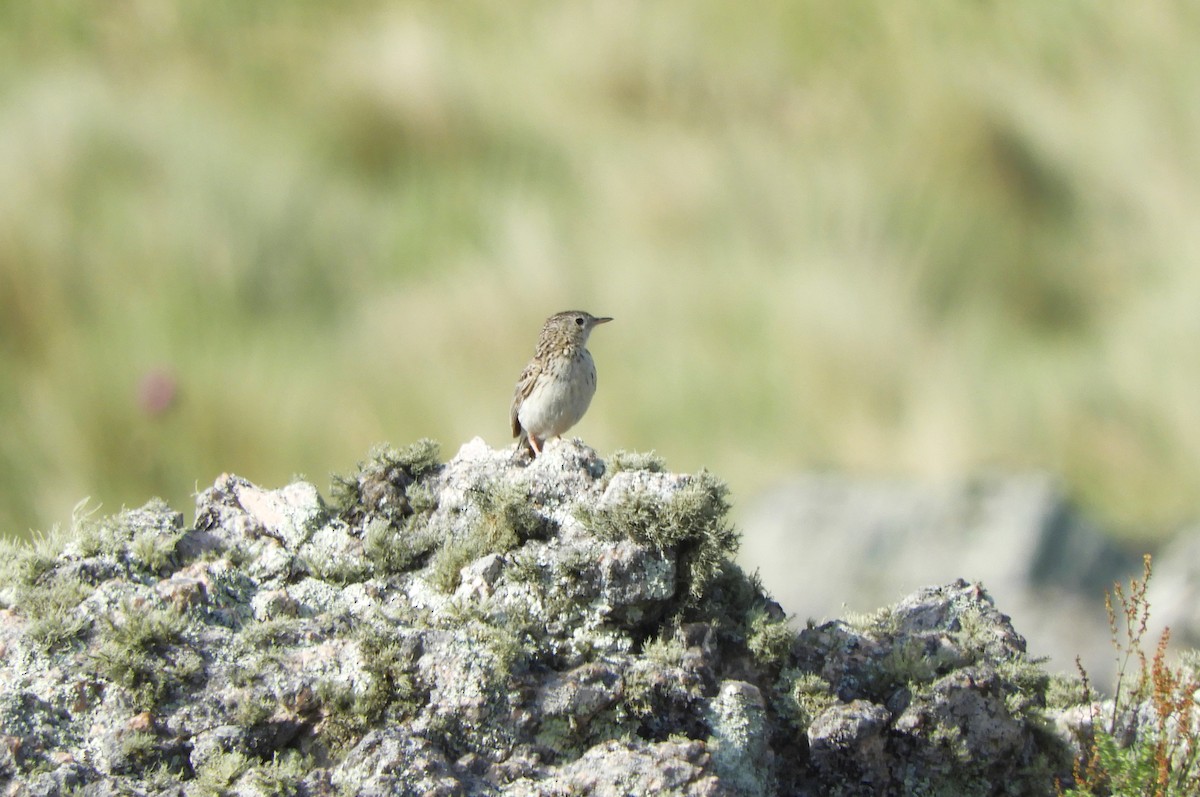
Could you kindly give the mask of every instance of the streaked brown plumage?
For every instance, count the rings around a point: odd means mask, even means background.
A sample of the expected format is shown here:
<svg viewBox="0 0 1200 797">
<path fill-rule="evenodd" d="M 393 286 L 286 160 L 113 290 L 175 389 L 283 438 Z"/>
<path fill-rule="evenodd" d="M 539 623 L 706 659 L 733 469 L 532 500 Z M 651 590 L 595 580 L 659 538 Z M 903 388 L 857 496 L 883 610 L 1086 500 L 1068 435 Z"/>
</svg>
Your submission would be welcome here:
<svg viewBox="0 0 1200 797">
<path fill-rule="evenodd" d="M 555 314 L 546 320 L 540 334 L 534 356 L 522 372 L 515 389 L 510 414 L 513 435 L 536 456 L 540 454 L 545 440 L 561 435 L 578 422 L 587 410 L 596 388 L 596 372 L 594 362 L 585 345 L 594 326 L 613 320 L 607 317 L 595 317 L 584 311 L 566 311 Z"/>
</svg>

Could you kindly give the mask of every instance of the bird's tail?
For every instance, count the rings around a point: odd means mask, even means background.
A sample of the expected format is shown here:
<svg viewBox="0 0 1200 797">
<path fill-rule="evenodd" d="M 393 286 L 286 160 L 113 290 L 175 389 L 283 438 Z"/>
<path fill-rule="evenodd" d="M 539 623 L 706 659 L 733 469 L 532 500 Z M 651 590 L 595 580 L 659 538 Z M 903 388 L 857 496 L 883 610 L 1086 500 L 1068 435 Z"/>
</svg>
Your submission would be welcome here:
<svg viewBox="0 0 1200 797">
<path fill-rule="evenodd" d="M 516 435 L 518 441 L 516 450 L 518 455 L 524 453 L 535 454 L 534 449 L 529 437 L 528 431 L 521 426 Z"/>
</svg>

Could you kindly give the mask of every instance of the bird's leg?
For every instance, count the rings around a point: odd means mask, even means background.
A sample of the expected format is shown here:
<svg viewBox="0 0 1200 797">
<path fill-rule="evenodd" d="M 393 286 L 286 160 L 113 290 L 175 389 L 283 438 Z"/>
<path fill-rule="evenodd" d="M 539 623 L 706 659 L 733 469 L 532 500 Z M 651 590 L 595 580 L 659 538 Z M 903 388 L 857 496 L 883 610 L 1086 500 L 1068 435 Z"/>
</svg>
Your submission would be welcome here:
<svg viewBox="0 0 1200 797">
<path fill-rule="evenodd" d="M 530 445 L 534 452 L 534 457 L 541 455 L 542 450 L 538 443 L 537 438 L 533 434 L 529 434 L 528 441 Z"/>
</svg>

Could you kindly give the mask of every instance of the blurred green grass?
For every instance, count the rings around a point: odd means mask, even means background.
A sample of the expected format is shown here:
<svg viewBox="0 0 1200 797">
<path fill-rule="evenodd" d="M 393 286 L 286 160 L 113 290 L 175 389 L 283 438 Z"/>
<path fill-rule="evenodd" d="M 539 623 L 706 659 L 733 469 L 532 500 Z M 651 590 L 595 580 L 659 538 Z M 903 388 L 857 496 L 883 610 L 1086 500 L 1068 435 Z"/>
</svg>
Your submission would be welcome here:
<svg viewBox="0 0 1200 797">
<path fill-rule="evenodd" d="M 475 434 L 506 445 L 509 392 L 546 314 L 575 306 L 618 318 L 592 339 L 602 387 L 578 433 L 601 451 L 656 448 L 674 469 L 714 468 L 742 499 L 794 468 L 830 467 L 941 478 L 985 467 L 1044 467 L 1060 473 L 1086 506 L 1128 536 L 1157 537 L 1196 515 L 1200 481 L 1200 270 L 1200 6 L 1186 2 L 767 1 L 751 8 L 725 0 L 569 3 L 202 2 L 43 0 L 0 5 L 0 472 L 0 530 L 17 535 L 63 522 L 84 495 L 112 511 L 159 494 L 177 506 L 225 470 L 271 486 L 303 472 L 323 487 L 377 442 L 437 438 L 447 456 Z M 165 408 L 139 393 L 148 379 L 175 392 Z"/>
</svg>

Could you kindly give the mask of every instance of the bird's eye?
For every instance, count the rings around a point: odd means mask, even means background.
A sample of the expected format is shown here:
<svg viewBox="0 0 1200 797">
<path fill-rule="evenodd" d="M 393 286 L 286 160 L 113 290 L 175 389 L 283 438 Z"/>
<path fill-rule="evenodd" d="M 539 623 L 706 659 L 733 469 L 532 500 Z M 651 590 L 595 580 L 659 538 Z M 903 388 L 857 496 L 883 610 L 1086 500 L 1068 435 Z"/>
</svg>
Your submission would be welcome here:
<svg viewBox="0 0 1200 797">
<path fill-rule="evenodd" d="M 585 322 L 584 323 L 584 318 L 578 315 L 575 319 L 575 323 L 579 326 L 583 326 Z"/>
</svg>

